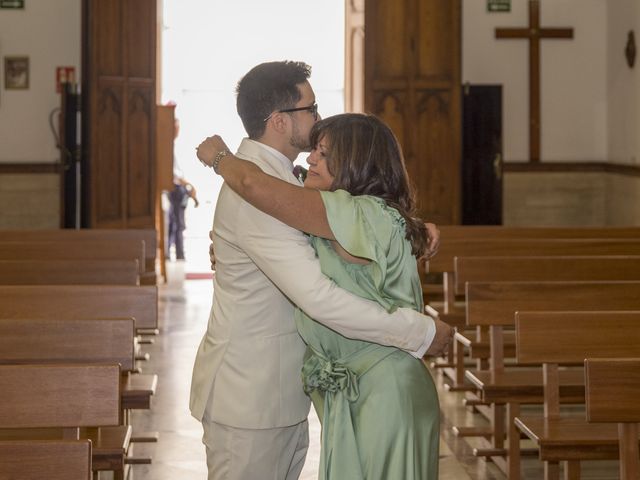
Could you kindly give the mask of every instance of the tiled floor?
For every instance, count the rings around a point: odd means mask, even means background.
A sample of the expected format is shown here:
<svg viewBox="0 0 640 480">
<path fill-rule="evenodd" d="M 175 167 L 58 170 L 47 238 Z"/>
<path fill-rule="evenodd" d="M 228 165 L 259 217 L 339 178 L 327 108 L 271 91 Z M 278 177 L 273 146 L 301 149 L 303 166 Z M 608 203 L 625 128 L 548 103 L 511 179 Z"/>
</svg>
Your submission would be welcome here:
<svg viewBox="0 0 640 480">
<path fill-rule="evenodd" d="M 158 444 L 135 444 L 135 455 L 151 455 L 154 462 L 150 465 L 135 465 L 131 476 L 132 480 L 205 480 L 207 476 L 200 424 L 190 416 L 188 409 L 189 386 L 195 352 L 206 327 L 211 301 L 212 285 L 210 280 L 194 280 L 184 281 L 184 263 L 168 263 L 169 283 L 160 287 L 159 317 L 161 333 L 152 345 L 144 345 L 144 350 L 151 354 L 151 359 L 142 365 L 143 372 L 156 372 L 159 377 L 158 389 L 150 411 L 138 411 L 133 414 L 134 432 L 154 430 L 160 433 Z M 473 440 L 461 441 L 451 434 L 451 426 L 481 424 L 482 420 L 462 407 L 460 394 L 444 391 L 439 373 L 434 373 L 439 390 L 443 417 L 441 441 L 440 480 L 491 480 L 505 478 L 494 465 L 472 456 Z M 318 465 L 320 426 L 313 410 L 310 416 L 310 448 L 301 480 L 316 480 Z M 535 479 L 542 478 L 541 464 L 535 459 L 526 460 L 524 469 L 525 479 Z M 617 478 L 614 465 L 607 465 L 605 469 L 583 475 L 583 479 L 600 480 Z"/>
</svg>

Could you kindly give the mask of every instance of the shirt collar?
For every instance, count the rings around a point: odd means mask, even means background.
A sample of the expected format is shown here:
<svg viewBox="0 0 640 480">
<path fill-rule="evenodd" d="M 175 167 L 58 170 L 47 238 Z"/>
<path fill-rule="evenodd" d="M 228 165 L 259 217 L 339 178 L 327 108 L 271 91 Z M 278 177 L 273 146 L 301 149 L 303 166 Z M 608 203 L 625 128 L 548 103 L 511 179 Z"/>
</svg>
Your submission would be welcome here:
<svg viewBox="0 0 640 480">
<path fill-rule="evenodd" d="M 267 151 L 276 158 L 280 161 L 287 171 L 292 172 L 293 170 L 293 162 L 287 157 L 279 151 L 274 148 L 260 142 L 247 138 L 243 139 L 243 143 L 249 143 L 254 145 Z"/>
</svg>

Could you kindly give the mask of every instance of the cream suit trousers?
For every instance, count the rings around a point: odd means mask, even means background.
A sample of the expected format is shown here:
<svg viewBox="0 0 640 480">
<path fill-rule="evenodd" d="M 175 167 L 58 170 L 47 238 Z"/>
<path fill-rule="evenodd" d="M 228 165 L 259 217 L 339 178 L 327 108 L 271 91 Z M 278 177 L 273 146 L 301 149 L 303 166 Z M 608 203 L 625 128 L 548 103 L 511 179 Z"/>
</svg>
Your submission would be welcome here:
<svg viewBox="0 0 640 480">
<path fill-rule="evenodd" d="M 298 480 L 303 467 L 309 442 L 307 420 L 293 426 L 268 429 L 246 429 L 231 427 L 210 421 L 205 415 L 202 423 L 204 431 L 203 440 L 206 448 L 208 471 L 208 480 Z"/>
</svg>

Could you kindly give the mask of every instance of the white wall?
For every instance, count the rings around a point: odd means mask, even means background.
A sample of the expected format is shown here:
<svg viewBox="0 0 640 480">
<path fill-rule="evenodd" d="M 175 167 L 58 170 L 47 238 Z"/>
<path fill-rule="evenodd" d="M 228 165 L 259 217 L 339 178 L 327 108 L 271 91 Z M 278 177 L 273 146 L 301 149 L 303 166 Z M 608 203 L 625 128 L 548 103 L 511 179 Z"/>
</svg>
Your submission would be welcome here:
<svg viewBox="0 0 640 480">
<path fill-rule="evenodd" d="M 640 41 L 640 9 L 637 5 L 637 0 L 618 0 L 608 5 L 608 83 L 609 109 L 609 157 L 612 162 L 626 164 L 640 164 L 640 125 L 639 121 L 640 109 L 640 77 L 638 59 L 633 69 L 628 67 L 624 53 L 629 30 L 635 30 L 636 42 Z"/>
<path fill-rule="evenodd" d="M 541 23 L 543 27 L 574 27 L 574 38 L 570 40 L 543 40 L 541 47 L 541 115 L 542 119 L 541 150 L 543 161 L 607 161 L 607 151 L 607 4 L 612 3 L 605 0 L 555 0 L 542 2 Z M 505 161 L 524 161 L 528 159 L 528 91 L 528 40 L 495 40 L 495 27 L 523 27 L 528 25 L 528 1 L 512 0 L 512 11 L 508 13 L 487 13 L 485 0 L 463 0 L 463 81 L 475 84 L 503 84 L 503 123 L 504 155 Z"/>
<path fill-rule="evenodd" d="M 637 132 L 640 130 L 640 6 L 636 6 L 634 30 L 635 32 L 637 55 L 634 69 L 636 98 L 635 105 L 635 109 L 637 113 L 637 123 L 635 139 L 636 137 L 636 146 L 635 150 L 636 154 L 636 163 L 640 161 L 640 133 Z"/>
<path fill-rule="evenodd" d="M 59 156 L 48 120 L 50 112 L 61 104 L 55 89 L 55 66 L 75 66 L 79 81 L 81 50 L 81 0 L 26 0 L 24 10 L 0 9 L 0 72 L 0 163 L 27 162 L 44 163 L 57 161 Z M 4 90 L 4 56 L 28 56 L 30 60 L 30 85 L 28 90 Z"/>
</svg>

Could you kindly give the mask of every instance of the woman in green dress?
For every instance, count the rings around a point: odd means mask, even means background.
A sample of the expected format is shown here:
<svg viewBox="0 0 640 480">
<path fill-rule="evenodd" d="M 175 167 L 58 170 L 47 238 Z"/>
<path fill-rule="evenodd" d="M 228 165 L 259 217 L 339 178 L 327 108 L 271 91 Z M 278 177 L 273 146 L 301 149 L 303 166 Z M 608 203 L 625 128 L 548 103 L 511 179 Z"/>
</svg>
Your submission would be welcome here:
<svg viewBox="0 0 640 480">
<path fill-rule="evenodd" d="M 427 250 L 428 238 L 424 224 L 414 216 L 415 204 L 399 144 L 389 127 L 376 117 L 358 114 L 341 114 L 319 121 L 311 132 L 312 151 L 308 159 L 309 167 L 303 189 L 270 176 L 252 163 L 238 159 L 230 154 L 217 155 L 215 167 L 230 187 L 255 207 L 308 234 L 322 266 L 322 271 L 340 286 L 359 296 L 376 301 L 390 311 L 402 306 L 423 310 L 422 290 L 415 260 Z M 424 365 L 407 353 L 392 347 L 346 338 L 316 322 L 298 309 L 296 316 L 297 328 L 308 346 L 302 371 L 305 391 L 310 395 L 322 424 L 322 441 L 319 478 L 323 480 L 434 479 L 438 478 L 439 438 L 439 403 L 433 380 Z M 222 152 L 227 148 L 219 137 L 213 137 Z"/>
</svg>

